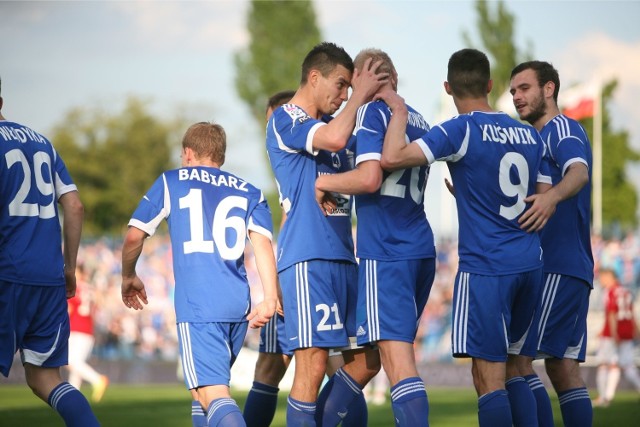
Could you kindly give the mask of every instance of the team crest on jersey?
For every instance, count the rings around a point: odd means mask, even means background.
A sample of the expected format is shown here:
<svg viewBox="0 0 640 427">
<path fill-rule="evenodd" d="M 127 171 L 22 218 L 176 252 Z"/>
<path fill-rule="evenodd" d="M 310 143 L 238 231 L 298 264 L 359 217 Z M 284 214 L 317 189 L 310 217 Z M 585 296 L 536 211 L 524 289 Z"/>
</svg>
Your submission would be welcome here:
<svg viewBox="0 0 640 427">
<path fill-rule="evenodd" d="M 340 156 L 336 153 L 331 153 L 332 164 L 334 168 L 339 169 L 340 169 L 341 165 L 341 163 Z"/>
<path fill-rule="evenodd" d="M 286 104 L 282 107 L 288 115 L 295 121 L 298 121 L 299 123 L 303 123 L 312 118 L 307 113 L 296 105 L 292 104 Z"/>
</svg>

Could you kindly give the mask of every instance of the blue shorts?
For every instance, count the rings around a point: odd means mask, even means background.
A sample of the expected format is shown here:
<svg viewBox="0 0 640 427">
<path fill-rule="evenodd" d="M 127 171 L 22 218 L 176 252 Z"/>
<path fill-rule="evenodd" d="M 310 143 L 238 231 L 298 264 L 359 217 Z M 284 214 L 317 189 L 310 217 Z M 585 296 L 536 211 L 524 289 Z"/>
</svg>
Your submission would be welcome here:
<svg viewBox="0 0 640 427">
<path fill-rule="evenodd" d="M 498 276 L 488 276 L 458 271 L 454 288 L 452 322 L 452 351 L 454 357 L 472 357 L 497 362 L 505 362 L 508 354 L 519 354 L 534 321 L 534 315 L 539 304 L 540 293 L 542 288 L 542 268 L 527 272 Z"/>
<path fill-rule="evenodd" d="M 290 356 L 294 355 L 288 348 L 288 342 L 286 336 L 284 317 L 276 312 L 276 315 L 271 318 L 267 324 L 260 329 L 260 340 L 259 351 L 260 353 L 283 354 Z"/>
<path fill-rule="evenodd" d="M 549 357 L 573 359 L 583 362 L 585 361 L 587 342 L 587 314 L 589 306 L 590 285 L 582 279 L 559 274 L 545 273 L 544 290 L 542 296 L 542 308 L 537 323 L 538 327 L 537 358 Z"/>
<path fill-rule="evenodd" d="M 372 343 L 382 340 L 390 340 L 414 343 L 419 321 L 427 301 L 435 277 L 435 258 L 422 259 L 391 261 L 384 261 L 361 259 L 359 269 L 358 308 L 357 313 L 357 343 L 361 345 Z"/>
<path fill-rule="evenodd" d="M 357 265 L 347 262 L 312 260 L 295 264 L 280 272 L 279 277 L 282 290 L 285 316 L 285 326 L 289 350 L 314 347 L 321 348 L 332 348 L 343 347 L 349 344 L 349 336 L 355 336 L 355 312 L 357 301 Z"/>
<path fill-rule="evenodd" d="M 65 286 L 33 286 L 4 282 L 0 282 L 0 371 L 7 378 L 16 352 L 20 350 L 22 363 L 29 363 L 35 366 L 51 368 L 60 367 L 68 364 L 68 340 L 70 332 Z"/>
<path fill-rule="evenodd" d="M 189 390 L 199 387 L 215 385 L 224 385 L 229 386 L 230 380 L 230 370 L 242 347 L 248 327 L 248 322 L 227 323 L 221 322 L 199 323 L 179 322 L 177 325 L 180 355 L 186 385 Z"/>
</svg>

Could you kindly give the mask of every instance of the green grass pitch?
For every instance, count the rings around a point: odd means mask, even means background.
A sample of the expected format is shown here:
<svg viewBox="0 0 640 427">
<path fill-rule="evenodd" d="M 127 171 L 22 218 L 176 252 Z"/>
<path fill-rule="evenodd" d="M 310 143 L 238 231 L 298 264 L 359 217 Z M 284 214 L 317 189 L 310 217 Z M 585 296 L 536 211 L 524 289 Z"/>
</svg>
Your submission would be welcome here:
<svg viewBox="0 0 640 427">
<path fill-rule="evenodd" d="M 138 386 L 118 385 L 110 386 L 101 402 L 92 406 L 103 427 L 141 426 L 166 427 L 191 427 L 190 414 L 190 396 L 183 386 L 178 384 L 168 385 L 142 385 Z M 0 384 L 0 427 L 28 426 L 49 427 L 63 427 L 64 423 L 54 411 L 34 396 L 25 385 L 14 385 Z M 434 387 L 428 389 L 430 405 L 430 424 L 435 427 L 463 427 L 477 425 L 476 408 L 476 397 L 473 390 L 464 388 L 442 388 Z M 609 408 L 594 408 L 594 426 L 609 427 L 636 426 L 640 417 L 640 399 L 637 393 L 629 391 L 620 391 Z M 388 398 L 387 403 L 379 406 L 369 405 L 369 427 L 392 427 L 394 422 Z M 285 427 L 286 393 L 280 393 L 278 410 L 272 427 Z M 552 392 L 556 426 L 562 426 L 557 400 Z M 242 408 L 246 397 L 246 392 L 235 392 L 234 396 Z M 88 387 L 82 391 L 90 395 Z"/>
</svg>

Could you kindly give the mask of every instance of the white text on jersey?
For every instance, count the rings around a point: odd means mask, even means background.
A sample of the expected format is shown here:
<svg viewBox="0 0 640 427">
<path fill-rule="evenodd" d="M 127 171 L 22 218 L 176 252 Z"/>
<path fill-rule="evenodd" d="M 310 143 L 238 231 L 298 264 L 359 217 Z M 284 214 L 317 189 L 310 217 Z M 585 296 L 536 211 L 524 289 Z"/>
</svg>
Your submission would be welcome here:
<svg viewBox="0 0 640 427">
<path fill-rule="evenodd" d="M 511 144 L 537 144 L 536 140 L 532 134 L 530 129 L 522 127 L 512 127 L 502 128 L 504 127 L 489 124 L 481 125 L 482 131 L 482 137 L 483 141 L 498 142 L 504 144 L 508 143 Z"/>
<path fill-rule="evenodd" d="M 233 176 L 218 175 L 220 176 L 209 174 L 206 170 L 192 169 L 179 169 L 179 181 L 188 180 L 197 180 L 205 183 L 209 183 L 215 186 L 223 186 L 232 187 L 238 190 L 246 192 L 249 190 L 246 187 L 247 183 Z"/>
</svg>

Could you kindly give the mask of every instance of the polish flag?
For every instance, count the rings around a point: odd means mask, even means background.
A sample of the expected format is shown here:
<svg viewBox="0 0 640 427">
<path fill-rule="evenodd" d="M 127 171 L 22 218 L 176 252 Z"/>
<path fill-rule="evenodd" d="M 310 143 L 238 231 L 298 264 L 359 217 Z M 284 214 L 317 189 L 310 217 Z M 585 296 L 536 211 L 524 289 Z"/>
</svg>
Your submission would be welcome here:
<svg viewBox="0 0 640 427">
<path fill-rule="evenodd" d="M 594 84 L 580 84 L 564 90 L 560 89 L 559 102 L 562 113 L 566 116 L 575 120 L 580 120 L 586 118 L 593 117 L 595 113 L 595 106 L 596 98 L 598 95 L 598 86 Z"/>
</svg>

